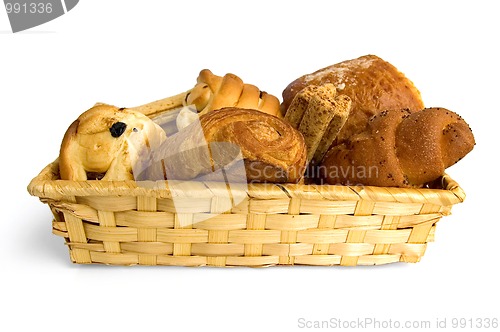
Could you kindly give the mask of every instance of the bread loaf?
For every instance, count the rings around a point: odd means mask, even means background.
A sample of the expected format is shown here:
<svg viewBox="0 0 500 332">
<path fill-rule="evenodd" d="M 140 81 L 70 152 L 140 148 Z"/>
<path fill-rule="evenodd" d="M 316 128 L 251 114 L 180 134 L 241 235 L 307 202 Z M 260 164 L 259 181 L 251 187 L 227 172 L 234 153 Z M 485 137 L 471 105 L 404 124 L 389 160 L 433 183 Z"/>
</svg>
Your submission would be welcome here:
<svg viewBox="0 0 500 332">
<path fill-rule="evenodd" d="M 407 78 L 391 64 L 374 55 L 367 55 L 352 60 L 348 60 L 319 70 L 311 74 L 305 75 L 297 79 L 288 85 L 283 92 L 282 112 L 286 113 L 295 96 L 308 85 L 319 85 L 330 83 L 334 85 L 340 94 L 348 96 L 352 102 L 350 115 L 345 124 L 339 133 L 336 141 L 340 143 L 359 132 L 363 131 L 369 118 L 385 110 L 392 110 L 409 109 L 413 111 L 418 111 L 424 108 L 420 93 L 411 81 Z"/>
<path fill-rule="evenodd" d="M 446 168 L 456 163 L 472 150 L 475 144 L 474 135 L 466 122 L 456 114 L 444 108 L 429 108 L 418 112 L 412 112 L 408 110 L 400 110 L 384 111 L 369 120 L 366 130 L 355 135 L 345 142 L 330 149 L 326 155 L 320 168 L 321 176 L 328 184 L 361 185 L 367 185 L 391 187 L 419 187 L 438 178 L 444 174 Z"/>
<path fill-rule="evenodd" d="M 155 180 L 166 179 L 171 180 L 210 179 L 214 172 L 224 172 L 224 176 L 231 181 L 238 182 L 244 181 L 255 182 L 296 183 L 301 179 L 305 170 L 306 160 L 306 150 L 303 135 L 283 120 L 271 115 L 255 110 L 235 108 L 224 108 L 209 112 L 200 117 L 200 122 L 193 123 L 169 138 L 153 156 L 153 162 L 140 177 L 144 179 Z M 243 174 L 239 171 L 232 172 L 243 164 Z"/>
</svg>

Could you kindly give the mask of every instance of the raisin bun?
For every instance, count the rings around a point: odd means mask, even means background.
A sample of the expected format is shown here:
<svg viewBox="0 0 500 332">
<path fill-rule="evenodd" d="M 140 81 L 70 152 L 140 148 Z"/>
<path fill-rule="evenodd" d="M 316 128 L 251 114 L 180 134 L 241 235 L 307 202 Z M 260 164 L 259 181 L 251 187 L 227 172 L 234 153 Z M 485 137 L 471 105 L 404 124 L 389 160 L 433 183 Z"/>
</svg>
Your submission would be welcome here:
<svg viewBox="0 0 500 332">
<path fill-rule="evenodd" d="M 143 114 L 138 112 L 105 104 L 97 104 L 79 116 L 68 128 L 62 141 L 59 158 L 60 178 L 64 180 L 82 181 L 87 180 L 134 180 L 134 167 L 141 167 L 139 162 L 142 157 L 146 156 L 166 139 L 164 130 Z"/>
</svg>

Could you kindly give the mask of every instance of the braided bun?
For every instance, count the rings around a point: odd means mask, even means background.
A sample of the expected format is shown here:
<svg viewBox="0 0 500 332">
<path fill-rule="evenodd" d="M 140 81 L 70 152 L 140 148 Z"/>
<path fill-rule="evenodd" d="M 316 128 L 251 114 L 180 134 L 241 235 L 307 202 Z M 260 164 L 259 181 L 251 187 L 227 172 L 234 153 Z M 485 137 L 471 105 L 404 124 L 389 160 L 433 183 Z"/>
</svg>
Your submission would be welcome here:
<svg viewBox="0 0 500 332">
<path fill-rule="evenodd" d="M 213 110 L 220 109 L 226 107 L 235 107 L 249 109 L 255 109 L 274 116 L 281 117 L 279 100 L 274 96 L 263 91 L 251 84 L 246 84 L 237 76 L 233 74 L 227 74 L 222 77 L 215 75 L 208 69 L 204 69 L 199 74 L 196 85 L 188 94 L 185 100 L 185 105 L 194 105 L 201 116 Z"/>
</svg>

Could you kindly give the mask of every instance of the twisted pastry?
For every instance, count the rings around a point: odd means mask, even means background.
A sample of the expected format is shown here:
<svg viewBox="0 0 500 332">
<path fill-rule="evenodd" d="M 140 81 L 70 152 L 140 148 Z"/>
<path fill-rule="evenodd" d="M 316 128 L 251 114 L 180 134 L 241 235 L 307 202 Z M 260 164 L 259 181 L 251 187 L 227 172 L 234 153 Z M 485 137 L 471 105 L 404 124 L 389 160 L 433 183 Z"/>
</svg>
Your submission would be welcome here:
<svg viewBox="0 0 500 332">
<path fill-rule="evenodd" d="M 268 114 L 283 118 L 280 108 L 279 100 L 274 96 L 258 89 L 255 85 L 246 84 L 237 76 L 233 74 L 227 74 L 222 77 L 215 75 L 208 69 L 204 69 L 199 74 L 196 85 L 191 89 L 177 95 L 158 100 L 142 105 L 130 108 L 129 109 L 147 115 L 164 128 L 168 134 L 172 134 L 186 127 L 190 124 L 198 119 L 198 115 L 202 115 L 214 110 L 226 107 L 235 107 L 249 109 L 255 109 Z"/>
<path fill-rule="evenodd" d="M 227 74 L 222 77 L 214 75 L 210 70 L 205 69 L 200 72 L 195 86 L 187 95 L 184 102 L 185 106 L 190 105 L 194 105 L 200 115 L 205 114 L 210 111 L 220 109 L 226 107 L 233 107 L 251 109 L 255 109 L 265 113 L 279 117 L 282 117 L 280 110 L 279 100 L 274 96 L 258 89 L 255 85 L 246 84 L 237 76 L 233 74 Z"/>
<path fill-rule="evenodd" d="M 329 150 L 323 161 L 320 171 L 323 179 L 330 184 L 350 184 L 395 187 L 419 187 L 438 178 L 444 174 L 446 168 L 456 163 L 472 150 L 475 144 L 474 136 L 467 123 L 458 115 L 444 108 L 429 108 L 414 113 L 408 110 L 393 111 L 384 111 L 369 120 L 366 130 L 354 136 L 344 143 L 333 147 Z"/>
<path fill-rule="evenodd" d="M 160 180 L 166 179 L 173 180 L 188 180 L 196 178 L 209 181 L 214 172 L 225 171 L 224 176 L 231 181 L 238 182 L 246 181 L 253 182 L 296 183 L 301 179 L 305 170 L 306 160 L 306 150 L 303 135 L 285 121 L 274 116 L 251 109 L 224 108 L 212 111 L 200 117 L 200 123 L 196 122 L 185 128 L 175 135 L 168 138 L 155 153 L 152 158 L 153 162 L 140 177 L 141 179 Z M 243 175 L 237 168 L 239 162 L 244 162 L 244 170 Z"/>
</svg>

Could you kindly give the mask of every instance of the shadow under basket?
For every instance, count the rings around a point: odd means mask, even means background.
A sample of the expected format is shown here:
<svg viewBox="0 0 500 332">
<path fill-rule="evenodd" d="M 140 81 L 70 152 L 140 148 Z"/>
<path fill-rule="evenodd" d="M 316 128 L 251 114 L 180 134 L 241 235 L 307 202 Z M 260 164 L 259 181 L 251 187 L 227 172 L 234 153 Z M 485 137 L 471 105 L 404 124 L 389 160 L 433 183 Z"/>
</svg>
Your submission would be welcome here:
<svg viewBox="0 0 500 332">
<path fill-rule="evenodd" d="M 425 252 L 427 243 L 433 241 L 436 224 L 442 216 L 449 215 L 453 205 L 464 201 L 465 194 L 458 184 L 446 175 L 434 183 L 435 188 L 413 189 L 359 186 L 250 184 L 229 189 L 225 183 L 195 182 L 137 182 L 133 181 L 111 182 L 94 180 L 80 182 L 59 180 L 57 160 L 45 168 L 28 186 L 29 193 L 49 205 L 54 216 L 53 233 L 64 238 L 73 262 L 85 264 L 95 263 L 121 265 L 232 266 L 315 265 L 328 266 L 376 265 L 397 262 L 418 262 Z"/>
</svg>

